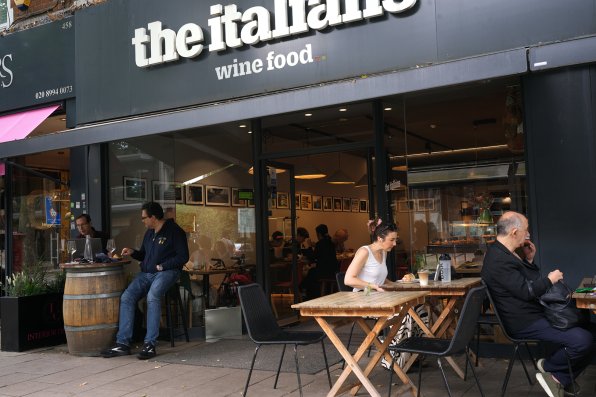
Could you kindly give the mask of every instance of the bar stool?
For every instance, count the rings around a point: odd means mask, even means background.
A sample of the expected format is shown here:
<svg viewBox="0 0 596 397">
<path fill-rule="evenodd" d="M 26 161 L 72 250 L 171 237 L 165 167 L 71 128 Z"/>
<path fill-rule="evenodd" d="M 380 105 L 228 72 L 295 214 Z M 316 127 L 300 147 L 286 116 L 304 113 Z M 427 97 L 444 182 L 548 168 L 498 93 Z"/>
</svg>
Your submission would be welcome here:
<svg viewBox="0 0 596 397">
<path fill-rule="evenodd" d="M 178 314 L 179 312 L 182 321 L 186 342 L 189 342 L 188 323 L 187 315 L 188 311 L 182 300 L 180 293 L 180 287 L 184 287 L 189 295 L 190 299 L 194 298 L 191 291 L 189 274 L 183 271 L 180 276 L 179 280 L 166 292 L 165 297 L 166 316 L 171 346 L 174 347 L 174 341 L 175 337 L 180 335 L 174 335 L 174 321 L 172 313 L 172 306 L 174 306 L 174 313 Z"/>
</svg>

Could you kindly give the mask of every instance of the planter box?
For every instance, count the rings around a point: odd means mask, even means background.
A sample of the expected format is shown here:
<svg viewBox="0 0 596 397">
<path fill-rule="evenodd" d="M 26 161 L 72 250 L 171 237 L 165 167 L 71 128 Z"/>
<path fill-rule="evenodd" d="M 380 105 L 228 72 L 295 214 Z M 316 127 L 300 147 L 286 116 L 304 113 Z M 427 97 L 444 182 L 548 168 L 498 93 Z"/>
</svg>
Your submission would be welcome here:
<svg viewBox="0 0 596 397">
<path fill-rule="evenodd" d="M 62 311 L 62 294 L 55 293 L 22 297 L 0 297 L 1 327 L 1 350 L 18 352 L 35 348 L 57 345 L 66 343 Z"/>
</svg>

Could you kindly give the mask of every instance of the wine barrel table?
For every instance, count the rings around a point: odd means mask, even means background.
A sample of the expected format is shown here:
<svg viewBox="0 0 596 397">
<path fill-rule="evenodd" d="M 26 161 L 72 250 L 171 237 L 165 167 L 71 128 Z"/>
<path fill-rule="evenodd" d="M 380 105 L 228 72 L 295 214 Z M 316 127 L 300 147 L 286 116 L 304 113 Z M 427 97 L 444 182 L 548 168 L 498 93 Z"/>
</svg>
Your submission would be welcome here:
<svg viewBox="0 0 596 397">
<path fill-rule="evenodd" d="M 114 343 L 116 333 L 118 329 L 120 296 L 127 285 L 123 269 L 124 265 L 131 261 L 120 261 L 110 263 L 70 263 L 60 264 L 61 268 L 66 270 L 66 279 L 63 303 L 64 326 L 69 353 L 78 356 L 98 356 L 101 350 L 109 347 Z"/>
</svg>

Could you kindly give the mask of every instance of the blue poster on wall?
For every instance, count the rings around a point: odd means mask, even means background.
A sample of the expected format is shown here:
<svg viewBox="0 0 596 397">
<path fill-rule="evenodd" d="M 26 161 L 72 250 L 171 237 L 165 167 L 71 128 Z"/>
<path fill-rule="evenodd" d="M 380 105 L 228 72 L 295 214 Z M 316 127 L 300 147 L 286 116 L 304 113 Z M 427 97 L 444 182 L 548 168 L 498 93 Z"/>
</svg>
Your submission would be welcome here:
<svg viewBox="0 0 596 397">
<path fill-rule="evenodd" d="M 46 225 L 60 225 L 61 223 L 60 215 L 59 211 L 55 208 L 55 204 L 52 200 L 51 196 L 45 196 L 45 203 Z"/>
</svg>

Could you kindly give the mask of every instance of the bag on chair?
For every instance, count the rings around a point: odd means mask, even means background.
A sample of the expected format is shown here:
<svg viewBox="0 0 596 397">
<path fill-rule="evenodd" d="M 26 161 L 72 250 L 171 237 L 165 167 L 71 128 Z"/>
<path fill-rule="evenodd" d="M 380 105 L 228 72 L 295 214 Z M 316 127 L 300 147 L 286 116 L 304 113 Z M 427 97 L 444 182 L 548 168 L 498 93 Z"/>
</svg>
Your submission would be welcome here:
<svg viewBox="0 0 596 397">
<path fill-rule="evenodd" d="M 589 314 L 584 310 L 577 309 L 575 301 L 572 297 L 572 290 L 561 280 L 552 285 L 550 289 L 543 295 L 539 299 L 540 304 L 544 307 L 545 314 L 552 327 L 557 329 L 564 330 L 579 326 L 587 322 Z"/>
</svg>

